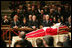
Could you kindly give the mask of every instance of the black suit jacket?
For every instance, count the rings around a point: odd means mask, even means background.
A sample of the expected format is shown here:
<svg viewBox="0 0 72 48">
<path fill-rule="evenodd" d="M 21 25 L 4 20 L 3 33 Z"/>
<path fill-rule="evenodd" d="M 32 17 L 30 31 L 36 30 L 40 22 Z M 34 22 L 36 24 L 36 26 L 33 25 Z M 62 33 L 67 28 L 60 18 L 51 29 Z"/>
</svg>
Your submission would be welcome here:
<svg viewBox="0 0 72 48">
<path fill-rule="evenodd" d="M 4 18 L 2 21 L 2 25 L 10 25 L 10 20 L 9 20 L 5 22 L 4 23 Z"/>
<path fill-rule="evenodd" d="M 49 19 L 48 23 L 47 21 L 43 22 L 43 26 L 45 27 L 54 25 L 53 24 Z"/>
<path fill-rule="evenodd" d="M 38 28 L 38 22 L 36 21 L 32 21 L 31 27 L 33 26 L 37 26 L 35 27 Z"/>
<path fill-rule="evenodd" d="M 25 23 L 22 22 L 21 24 L 21 28 L 23 26 L 28 26 L 28 23 L 27 22 Z"/>
<path fill-rule="evenodd" d="M 28 27 L 31 27 L 32 23 L 32 19 L 30 22 L 28 19 Z"/>
<path fill-rule="evenodd" d="M 11 27 L 13 28 L 15 26 L 15 22 L 13 21 L 12 20 Z M 16 26 L 20 27 L 20 22 L 18 20 L 16 23 Z"/>
</svg>

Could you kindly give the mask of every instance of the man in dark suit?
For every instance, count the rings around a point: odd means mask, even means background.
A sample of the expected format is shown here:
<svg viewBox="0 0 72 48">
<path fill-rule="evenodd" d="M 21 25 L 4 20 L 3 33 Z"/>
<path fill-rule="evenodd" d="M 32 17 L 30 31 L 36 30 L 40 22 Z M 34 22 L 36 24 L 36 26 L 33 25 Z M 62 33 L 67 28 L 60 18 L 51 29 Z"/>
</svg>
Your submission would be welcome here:
<svg viewBox="0 0 72 48">
<path fill-rule="evenodd" d="M 32 15 L 29 15 L 28 18 L 27 22 L 28 20 L 28 27 L 30 27 L 32 23 Z"/>
<path fill-rule="evenodd" d="M 55 15 L 54 9 L 50 9 L 49 14 L 50 18 L 51 18 L 55 17 L 56 13 Z"/>
<path fill-rule="evenodd" d="M 12 19 L 14 19 L 11 24 L 12 29 L 13 28 L 17 28 L 20 27 L 20 23 L 17 17 L 18 16 L 14 16 L 14 18 Z"/>
<path fill-rule="evenodd" d="M 71 29 L 71 15 L 68 19 L 68 20 L 65 25 L 66 25 Z M 69 31 L 71 32 L 71 30 Z"/>
<path fill-rule="evenodd" d="M 35 13 L 35 6 L 32 6 L 31 14 L 34 15 Z"/>
<path fill-rule="evenodd" d="M 16 29 L 20 27 L 20 23 L 17 16 L 14 16 L 13 21 L 11 23 L 11 28 L 15 28 Z M 12 40 L 12 36 L 18 36 L 12 32 L 11 33 L 11 38 Z M 15 31 L 18 35 L 18 31 L 16 30 L 12 30 Z"/>
<path fill-rule="evenodd" d="M 38 28 L 38 21 L 36 20 L 36 16 L 34 15 L 33 14 L 32 21 L 31 27 L 34 29 Z"/>
<path fill-rule="evenodd" d="M 26 19 L 28 16 L 28 15 L 32 14 L 31 9 L 32 8 L 28 7 L 26 13 L 27 14 Z"/>
<path fill-rule="evenodd" d="M 53 23 L 53 25 L 57 23 L 56 18 L 55 16 L 52 21 Z"/>
<path fill-rule="evenodd" d="M 11 19 L 13 19 L 14 15 L 18 12 L 14 11 L 11 13 Z"/>
<path fill-rule="evenodd" d="M 45 10 L 41 10 L 41 11 L 37 18 L 38 18 L 38 22 L 41 23 L 39 25 L 41 25 L 42 19 L 43 21 L 44 11 Z"/>
<path fill-rule="evenodd" d="M 49 20 L 49 15 L 46 15 L 46 20 L 43 24 L 44 27 L 51 26 L 54 24 Z"/>
<path fill-rule="evenodd" d="M 3 20 L 2 21 L 2 25 L 10 25 L 10 21 L 7 16 L 8 15 L 5 15 Z"/>
<path fill-rule="evenodd" d="M 64 20 L 67 21 L 67 19 L 70 15 L 71 13 L 71 9 L 70 11 L 69 5 L 66 4 L 64 7 L 63 14 Z"/>
<path fill-rule="evenodd" d="M 39 4 L 38 3 L 36 10 L 37 10 L 37 14 L 40 14 L 41 10 L 41 8 Z"/>
<path fill-rule="evenodd" d="M 58 6 L 57 11 L 58 18 L 62 16 L 63 16 L 62 13 L 62 9 L 63 8 L 59 7 Z"/>
<path fill-rule="evenodd" d="M 24 18 L 22 24 L 21 22 L 21 27 L 27 27 L 28 26 L 28 22 L 27 24 L 26 18 Z"/>
</svg>

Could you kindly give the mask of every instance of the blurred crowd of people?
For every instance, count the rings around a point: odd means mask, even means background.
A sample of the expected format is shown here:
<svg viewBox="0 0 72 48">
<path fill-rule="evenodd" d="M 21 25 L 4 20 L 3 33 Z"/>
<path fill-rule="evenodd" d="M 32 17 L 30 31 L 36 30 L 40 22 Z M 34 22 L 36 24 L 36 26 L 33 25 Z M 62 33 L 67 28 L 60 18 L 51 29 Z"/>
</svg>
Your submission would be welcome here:
<svg viewBox="0 0 72 48">
<path fill-rule="evenodd" d="M 63 23 L 61 24 L 66 25 L 70 27 L 71 25 L 71 5 L 67 3 L 65 4 L 55 4 L 47 5 L 44 1 L 42 2 L 37 2 L 37 5 L 33 4 L 35 3 L 31 4 L 27 4 L 27 6 L 25 1 L 23 2 L 18 2 L 20 1 L 15 2 L 13 0 L 10 4 L 9 8 L 13 11 L 14 12 L 12 12 L 10 17 L 12 18 L 10 19 L 9 20 L 7 15 L 3 16 L 5 17 L 3 18 L 1 23 L 3 24 L 1 25 L 11 25 L 12 28 L 16 28 L 24 26 L 23 27 L 39 28 L 50 26 L 54 25 L 56 23 Z"/>
</svg>

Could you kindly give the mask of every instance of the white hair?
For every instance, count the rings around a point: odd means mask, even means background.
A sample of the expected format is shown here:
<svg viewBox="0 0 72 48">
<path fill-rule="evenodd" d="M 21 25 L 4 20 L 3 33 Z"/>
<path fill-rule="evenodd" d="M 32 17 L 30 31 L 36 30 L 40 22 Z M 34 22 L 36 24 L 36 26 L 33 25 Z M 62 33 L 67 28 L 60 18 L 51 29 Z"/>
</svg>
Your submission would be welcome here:
<svg viewBox="0 0 72 48">
<path fill-rule="evenodd" d="M 33 15 L 28 15 L 31 16 Z"/>
<path fill-rule="evenodd" d="M 18 16 L 16 14 L 13 18 L 13 19 L 16 18 L 18 19 Z"/>
<path fill-rule="evenodd" d="M 50 16 L 48 14 L 45 16 Z"/>
<path fill-rule="evenodd" d="M 19 33 L 21 34 L 19 35 L 24 35 L 26 33 L 23 31 Z"/>
</svg>

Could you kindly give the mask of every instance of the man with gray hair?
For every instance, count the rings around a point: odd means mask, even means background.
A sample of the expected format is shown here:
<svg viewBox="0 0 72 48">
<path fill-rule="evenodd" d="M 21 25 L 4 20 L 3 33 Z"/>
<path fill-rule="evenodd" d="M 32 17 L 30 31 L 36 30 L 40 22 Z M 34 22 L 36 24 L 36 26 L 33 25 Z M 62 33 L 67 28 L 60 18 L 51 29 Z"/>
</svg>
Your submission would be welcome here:
<svg viewBox="0 0 72 48">
<path fill-rule="evenodd" d="M 43 41 L 45 47 L 53 47 L 54 45 L 54 38 L 52 36 L 48 35 L 46 36 L 44 36 Z"/>
<path fill-rule="evenodd" d="M 19 33 L 19 37 L 23 39 L 25 39 L 25 32 L 23 31 Z"/>
<path fill-rule="evenodd" d="M 18 21 L 18 17 L 19 16 L 15 15 L 11 24 L 11 27 L 14 28 L 18 28 L 20 26 L 20 22 Z"/>
<path fill-rule="evenodd" d="M 43 23 L 44 28 L 45 27 L 48 27 L 49 25 L 49 27 L 53 25 L 53 24 L 49 19 L 49 15 L 46 15 L 45 18 L 46 18 L 45 23 Z"/>
<path fill-rule="evenodd" d="M 12 39 L 12 45 L 10 46 L 14 47 L 15 42 L 19 41 L 20 40 L 24 40 L 25 38 L 25 32 L 23 31 L 19 33 L 19 36 L 13 36 Z"/>
</svg>

